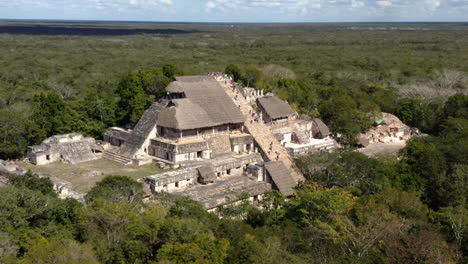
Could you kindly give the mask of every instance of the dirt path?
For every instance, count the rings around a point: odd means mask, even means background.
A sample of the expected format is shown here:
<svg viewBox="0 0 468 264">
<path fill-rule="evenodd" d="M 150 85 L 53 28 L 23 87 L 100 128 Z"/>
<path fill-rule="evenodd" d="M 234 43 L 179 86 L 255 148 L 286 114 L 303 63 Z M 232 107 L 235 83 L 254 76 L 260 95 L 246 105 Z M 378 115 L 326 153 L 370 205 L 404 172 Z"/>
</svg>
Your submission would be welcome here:
<svg viewBox="0 0 468 264">
<path fill-rule="evenodd" d="M 373 143 L 368 145 L 367 147 L 356 150 L 368 156 L 385 155 L 385 156 L 394 154 L 406 146 L 406 142 L 402 142 L 400 143 Z"/>
</svg>

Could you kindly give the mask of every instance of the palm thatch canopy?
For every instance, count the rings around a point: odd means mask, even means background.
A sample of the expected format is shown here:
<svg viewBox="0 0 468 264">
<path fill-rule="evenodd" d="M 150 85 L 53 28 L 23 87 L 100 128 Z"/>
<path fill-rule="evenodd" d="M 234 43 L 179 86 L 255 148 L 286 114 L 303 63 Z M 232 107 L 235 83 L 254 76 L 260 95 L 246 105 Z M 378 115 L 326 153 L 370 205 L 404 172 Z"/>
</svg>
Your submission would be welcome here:
<svg viewBox="0 0 468 264">
<path fill-rule="evenodd" d="M 313 124 L 312 131 L 314 137 L 319 138 L 323 138 L 328 136 L 332 133 L 331 132 L 330 130 L 322 120 L 317 118 L 313 118 L 312 120 Z"/>
<path fill-rule="evenodd" d="M 283 118 L 287 117 L 296 113 L 294 109 L 290 106 L 288 102 L 281 99 L 275 96 L 264 96 L 266 97 L 261 97 L 256 100 L 261 107 L 271 119 Z"/>
<path fill-rule="evenodd" d="M 161 112 L 158 119 L 158 125 L 164 127 L 182 130 L 210 127 L 214 127 L 226 124 L 237 124 L 242 123 L 246 120 L 239 109 L 216 80 L 206 81 L 194 81 L 190 78 L 189 81 L 176 81 L 171 83 L 167 88 L 168 93 L 184 93 L 186 98 L 178 99 L 173 99 Z"/>
</svg>

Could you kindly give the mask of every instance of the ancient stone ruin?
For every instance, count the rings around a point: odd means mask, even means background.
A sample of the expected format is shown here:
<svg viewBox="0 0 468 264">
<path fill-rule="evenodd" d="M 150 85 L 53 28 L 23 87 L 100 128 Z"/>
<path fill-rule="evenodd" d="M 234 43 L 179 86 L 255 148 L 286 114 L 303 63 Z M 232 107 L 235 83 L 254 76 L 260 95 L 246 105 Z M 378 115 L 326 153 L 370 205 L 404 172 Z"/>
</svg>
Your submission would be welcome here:
<svg viewBox="0 0 468 264">
<path fill-rule="evenodd" d="M 56 135 L 48 138 L 41 143 L 43 144 L 28 147 L 28 151 L 27 156 L 31 163 L 38 165 L 45 165 L 59 160 L 73 164 L 97 159 L 101 158 L 103 152 L 107 144 L 96 140 L 92 138 L 85 137 L 81 134 L 71 133 L 72 134 Z"/>
<path fill-rule="evenodd" d="M 296 111 L 286 102 L 271 94 L 265 95 L 261 92 L 252 88 L 244 88 L 222 73 L 205 76 L 180 76 L 166 88 L 167 96 L 147 109 L 140 120 L 132 130 L 117 127 L 109 128 L 103 138 L 113 146 L 104 152 L 104 157 L 125 164 L 143 164 L 156 161 L 161 167 L 182 168 L 178 170 L 145 177 L 144 181 L 153 193 L 165 192 L 188 195 L 204 204 L 207 209 L 214 210 L 230 201 L 244 192 L 248 192 L 251 200 L 260 200 L 263 193 L 273 188 L 287 195 L 292 194 L 294 186 L 305 178 L 295 168 L 291 158 L 314 151 L 330 151 L 338 145 L 330 137 L 330 131 L 321 120 L 310 118 L 300 118 Z M 256 103 L 256 107 L 251 106 Z"/>
<path fill-rule="evenodd" d="M 422 134 L 415 128 L 411 128 L 403 123 L 402 121 L 395 116 L 391 114 L 383 112 L 381 117 L 376 118 L 373 125 L 371 129 L 364 134 L 360 135 L 360 145 L 366 146 L 371 143 L 404 143 L 413 136 Z"/>
<path fill-rule="evenodd" d="M 179 170 L 144 177 L 145 188 L 154 194 L 165 192 L 189 196 L 203 203 L 208 210 L 215 210 L 246 195 L 254 202 L 261 200 L 264 193 L 272 189 L 278 190 L 287 196 L 293 194 L 293 188 L 305 178 L 296 170 L 293 159 L 301 155 L 317 151 L 331 151 L 338 146 L 330 136 L 330 130 L 321 120 L 299 115 L 288 103 L 272 94 L 264 95 L 262 91 L 243 87 L 224 74 L 217 73 L 204 76 L 180 76 L 166 88 L 167 94 L 164 99 L 154 103 L 146 110 L 136 125 L 131 129 L 116 127 L 109 128 L 103 136 L 104 142 L 99 141 L 76 134 L 59 135 L 48 138 L 41 145 L 28 147 L 28 158 L 33 164 L 41 165 L 60 160 L 73 164 L 102 157 L 123 164 L 143 165 L 149 163 L 157 163 L 161 167 Z"/>
</svg>

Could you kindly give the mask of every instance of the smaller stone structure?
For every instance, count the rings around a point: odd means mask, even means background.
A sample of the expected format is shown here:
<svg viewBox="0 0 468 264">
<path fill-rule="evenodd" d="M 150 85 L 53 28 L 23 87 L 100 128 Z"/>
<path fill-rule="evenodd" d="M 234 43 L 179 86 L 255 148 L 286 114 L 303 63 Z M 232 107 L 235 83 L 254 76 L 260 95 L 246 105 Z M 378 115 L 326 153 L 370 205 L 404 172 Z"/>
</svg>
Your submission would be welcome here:
<svg viewBox="0 0 468 264">
<path fill-rule="evenodd" d="M 256 164 L 262 162 L 261 155 L 257 153 L 253 153 L 249 155 L 222 157 L 204 162 L 197 162 L 192 166 L 175 171 L 171 171 L 155 175 L 145 177 L 144 182 L 150 186 L 150 189 L 154 194 L 162 191 L 171 192 L 185 187 L 191 184 L 206 184 L 223 177 L 231 175 L 242 175 L 249 164 Z"/>
<path fill-rule="evenodd" d="M 412 129 L 395 116 L 391 114 L 387 113 L 382 113 L 382 117 L 375 120 L 373 127 L 367 132 L 365 134 L 360 136 L 360 141 L 362 145 L 366 145 L 366 139 L 371 143 L 391 143 L 404 142 L 408 140 L 412 135 Z"/>
<path fill-rule="evenodd" d="M 31 146 L 28 147 L 28 152 L 27 156 L 31 163 L 38 165 L 44 165 L 61 160 L 73 164 L 97 159 L 101 158 L 101 154 L 108 146 L 108 144 L 101 141 L 96 141 L 95 139 L 86 137 L 80 134 L 72 133 L 73 134 L 56 135 L 44 140 L 41 145 Z"/>
<path fill-rule="evenodd" d="M 296 119 L 298 115 L 295 110 L 291 107 L 287 101 L 282 100 L 277 97 L 273 95 L 266 95 L 268 96 L 261 97 L 257 99 L 257 108 L 263 121 L 266 123 L 270 123 L 283 120 L 292 120 Z"/>
<path fill-rule="evenodd" d="M 339 147 L 338 143 L 332 138 L 319 139 L 311 138 L 309 143 L 303 144 L 290 143 L 284 144 L 290 156 L 295 159 L 299 158 L 301 156 L 316 152 L 332 152 Z"/>
<path fill-rule="evenodd" d="M 228 200 L 231 200 L 244 193 L 248 193 L 252 197 L 260 195 L 271 189 L 271 184 L 265 180 L 263 170 L 262 159 L 260 153 L 253 153 L 251 154 L 238 156 L 222 157 L 201 163 L 199 162 L 193 166 L 146 177 L 144 179 L 144 183 L 153 194 L 163 192 L 167 192 L 179 195 L 188 195 L 193 199 L 201 202 L 205 205 L 206 209 L 211 209 L 226 204 Z M 229 189 L 229 195 L 225 194 Z"/>
<path fill-rule="evenodd" d="M 331 131 L 320 119 L 302 115 L 299 119 L 278 121 L 269 125 L 270 129 L 277 139 L 286 149 L 292 158 L 297 158 L 302 155 L 315 152 L 330 152 L 339 147 L 338 143 L 331 137 Z"/>
</svg>

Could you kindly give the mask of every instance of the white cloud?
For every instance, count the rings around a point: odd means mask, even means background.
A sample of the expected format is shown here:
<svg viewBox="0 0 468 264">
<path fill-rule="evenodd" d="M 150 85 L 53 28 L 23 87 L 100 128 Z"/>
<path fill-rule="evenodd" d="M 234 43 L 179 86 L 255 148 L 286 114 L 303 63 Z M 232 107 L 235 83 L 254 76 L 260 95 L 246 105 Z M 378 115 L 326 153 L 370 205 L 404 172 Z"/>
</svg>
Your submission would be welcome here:
<svg viewBox="0 0 468 264">
<path fill-rule="evenodd" d="M 205 3 L 205 8 L 208 12 L 214 9 L 218 9 L 224 11 L 246 9 L 257 9 L 262 8 L 277 11 L 283 12 L 287 11 L 292 12 L 302 12 L 306 11 L 310 9 L 317 9 L 321 8 L 321 0 L 229 0 L 211 0 Z"/>
<path fill-rule="evenodd" d="M 260 16 L 268 14 L 284 15 L 286 14 L 292 17 L 303 16 L 303 17 L 320 16 L 327 19 L 327 12 L 339 17 L 366 16 L 376 18 L 384 16 L 398 17 L 412 15 L 405 20 L 412 20 L 417 16 L 423 17 L 431 15 L 443 9 L 443 12 L 450 13 L 460 13 L 468 9 L 468 0 L 209 0 L 204 2 L 205 11 L 211 12 L 216 10 L 226 16 L 240 14 L 242 13 L 238 11 L 246 11 L 250 10 L 253 14 L 257 14 Z M 318 9 L 322 10 L 318 14 Z"/>
<path fill-rule="evenodd" d="M 377 3 L 378 5 L 384 7 L 393 5 L 392 4 L 392 2 L 388 1 L 377 1 Z"/>
<path fill-rule="evenodd" d="M 294 21 L 298 22 L 307 21 L 383 21 L 446 20 L 468 20 L 468 0 L 0 0 L 0 17 L 14 18 L 43 17 L 59 18 L 114 19 L 188 21 Z M 207 17 L 206 12 L 211 13 Z"/>
<path fill-rule="evenodd" d="M 427 8 L 432 11 L 436 10 L 441 4 L 442 3 L 438 0 L 428 0 L 426 1 L 427 5 Z"/>
<path fill-rule="evenodd" d="M 167 7 L 173 5 L 173 0 L 0 0 L 0 5 L 5 6 L 12 6 L 10 5 L 28 7 L 30 8 L 39 7 L 51 9 L 66 9 L 77 8 L 82 10 L 87 9 L 95 9 L 99 10 L 106 9 L 138 9 L 142 8 L 153 9 L 159 7 Z"/>
</svg>

